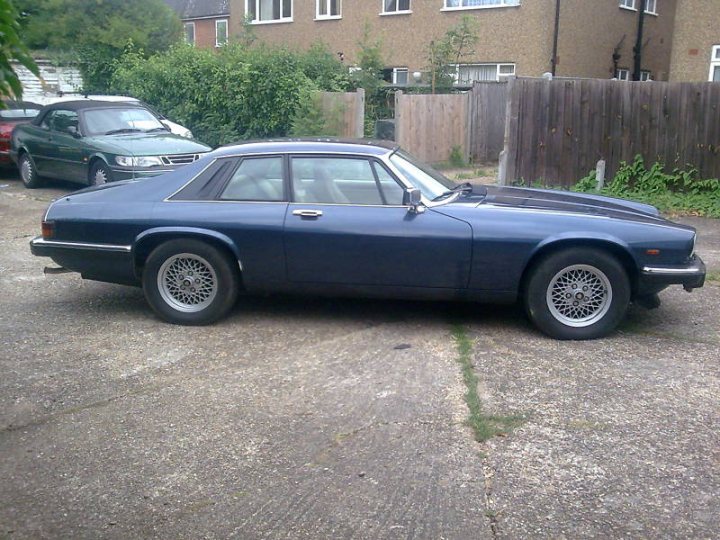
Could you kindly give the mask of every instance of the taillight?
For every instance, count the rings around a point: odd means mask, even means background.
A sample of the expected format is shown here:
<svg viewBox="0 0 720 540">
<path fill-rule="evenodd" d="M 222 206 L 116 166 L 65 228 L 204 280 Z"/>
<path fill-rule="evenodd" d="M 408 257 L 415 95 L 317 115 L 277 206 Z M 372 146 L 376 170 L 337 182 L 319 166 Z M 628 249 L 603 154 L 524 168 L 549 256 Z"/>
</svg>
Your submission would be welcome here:
<svg viewBox="0 0 720 540">
<path fill-rule="evenodd" d="M 41 226 L 42 234 L 43 239 L 49 239 L 53 238 L 54 234 L 54 222 L 48 221 L 43 221 Z"/>
</svg>

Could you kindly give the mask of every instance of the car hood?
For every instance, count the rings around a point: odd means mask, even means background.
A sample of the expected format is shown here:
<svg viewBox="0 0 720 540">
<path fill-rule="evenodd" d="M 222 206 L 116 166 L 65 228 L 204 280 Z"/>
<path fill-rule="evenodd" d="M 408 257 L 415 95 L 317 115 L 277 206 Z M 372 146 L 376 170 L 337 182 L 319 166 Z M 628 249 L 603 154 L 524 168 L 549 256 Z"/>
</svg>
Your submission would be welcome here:
<svg viewBox="0 0 720 540">
<path fill-rule="evenodd" d="M 211 148 L 199 142 L 171 133 L 135 133 L 131 134 L 103 135 L 92 137 L 92 141 L 102 145 L 110 145 L 116 152 L 135 156 L 143 156 L 200 153 L 210 152 Z"/>
<path fill-rule="evenodd" d="M 581 214 L 601 215 L 611 217 L 630 219 L 634 218 L 656 220 L 662 220 L 657 209 L 653 206 L 637 202 L 598 195 L 555 190 L 492 186 L 488 186 L 475 191 L 466 198 L 464 202 L 471 202 L 479 204 L 489 204 L 508 207 L 523 208 Z M 462 197 L 458 202 L 464 201 Z"/>
</svg>

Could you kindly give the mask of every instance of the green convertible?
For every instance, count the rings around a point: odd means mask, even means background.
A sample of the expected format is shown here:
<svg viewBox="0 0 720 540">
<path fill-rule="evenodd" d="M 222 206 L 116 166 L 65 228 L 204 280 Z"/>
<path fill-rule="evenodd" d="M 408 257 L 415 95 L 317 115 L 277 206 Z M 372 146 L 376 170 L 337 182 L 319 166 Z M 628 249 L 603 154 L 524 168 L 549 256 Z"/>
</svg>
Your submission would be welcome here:
<svg viewBox="0 0 720 540">
<path fill-rule="evenodd" d="M 112 102 L 88 101 L 70 101 L 57 103 L 43 108 L 31 123 L 17 126 L 12 133 L 10 156 L 17 163 L 23 183 L 27 188 L 37 188 L 45 177 L 92 185 L 114 181 L 155 176 L 193 162 L 212 149 L 204 144 L 170 133 L 154 113 L 141 105 Z"/>
</svg>

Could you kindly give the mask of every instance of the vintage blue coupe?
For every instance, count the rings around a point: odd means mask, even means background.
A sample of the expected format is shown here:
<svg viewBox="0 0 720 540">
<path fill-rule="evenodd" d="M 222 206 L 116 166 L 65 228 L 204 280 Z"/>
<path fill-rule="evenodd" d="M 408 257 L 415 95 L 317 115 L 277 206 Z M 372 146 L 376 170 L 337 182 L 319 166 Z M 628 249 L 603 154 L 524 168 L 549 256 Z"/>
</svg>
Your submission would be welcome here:
<svg viewBox="0 0 720 540">
<path fill-rule="evenodd" d="M 605 335 L 617 326 L 631 300 L 651 308 L 659 304 L 657 292 L 674 283 L 690 290 L 704 285 L 705 265 L 694 253 L 696 231 L 661 218 L 653 206 L 604 197 L 548 190 L 457 185 L 396 147 L 377 142 L 325 140 L 284 140 L 256 142 L 224 147 L 179 170 L 152 179 L 116 182 L 86 189 L 64 196 L 49 207 L 42 223 L 42 236 L 31 241 L 32 254 L 51 258 L 62 268 L 81 273 L 82 278 L 143 287 L 148 303 L 164 320 L 179 324 L 209 324 L 226 314 L 241 293 L 282 292 L 311 294 L 459 300 L 489 302 L 524 302 L 529 318 L 544 332 L 558 339 L 589 339 Z"/>
</svg>

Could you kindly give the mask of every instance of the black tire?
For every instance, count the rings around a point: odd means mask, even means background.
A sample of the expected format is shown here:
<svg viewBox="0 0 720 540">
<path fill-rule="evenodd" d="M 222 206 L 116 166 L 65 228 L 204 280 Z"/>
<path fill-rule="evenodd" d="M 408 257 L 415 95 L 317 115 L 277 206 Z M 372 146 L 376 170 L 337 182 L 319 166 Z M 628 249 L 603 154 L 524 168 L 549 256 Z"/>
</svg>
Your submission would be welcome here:
<svg viewBox="0 0 720 540">
<path fill-rule="evenodd" d="M 183 325 L 205 325 L 214 322 L 222 317 L 234 306 L 239 290 L 239 272 L 236 262 L 223 252 L 203 241 L 191 239 L 177 239 L 163 243 L 152 251 L 147 259 L 142 275 L 142 283 L 146 299 L 155 312 L 167 322 Z"/>
<path fill-rule="evenodd" d="M 42 184 L 42 179 L 37 173 L 34 162 L 29 154 L 23 151 L 19 156 L 18 161 L 18 167 L 21 180 L 24 186 L 29 189 L 34 189 L 40 187 Z"/>
<path fill-rule="evenodd" d="M 113 181 L 112 172 L 108 166 L 102 160 L 96 160 L 91 167 L 88 176 L 88 183 L 93 186 L 100 185 Z"/>
<path fill-rule="evenodd" d="M 626 271 L 614 256 L 601 250 L 588 248 L 572 248 L 550 254 L 533 267 L 525 288 L 525 307 L 531 321 L 544 333 L 554 338 L 564 340 L 584 340 L 602 337 L 614 330 L 625 315 L 631 295 L 630 282 Z"/>
</svg>

